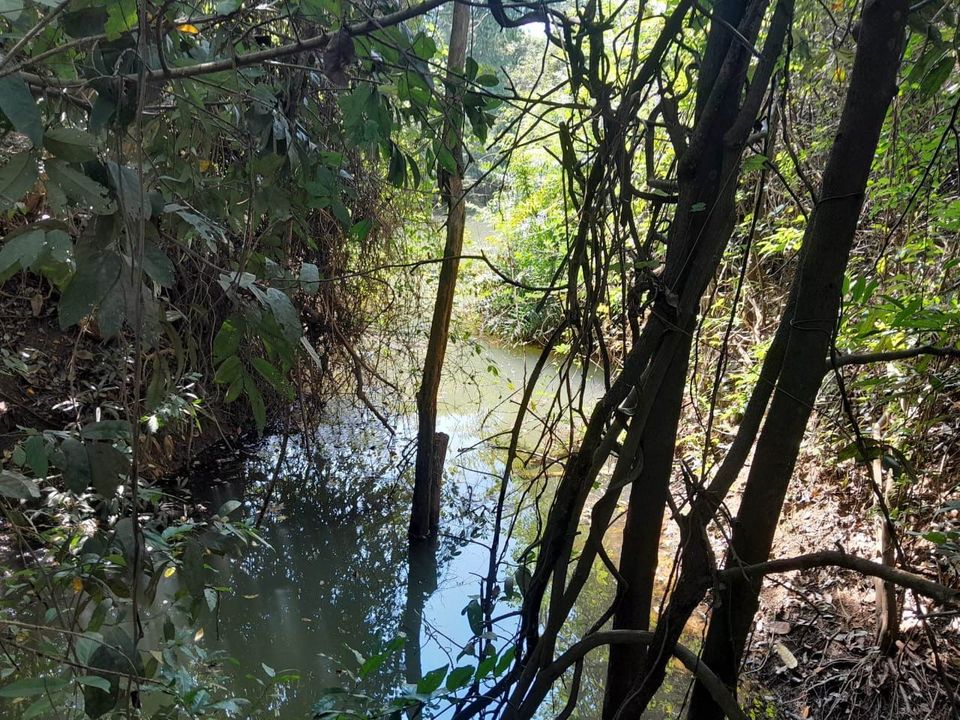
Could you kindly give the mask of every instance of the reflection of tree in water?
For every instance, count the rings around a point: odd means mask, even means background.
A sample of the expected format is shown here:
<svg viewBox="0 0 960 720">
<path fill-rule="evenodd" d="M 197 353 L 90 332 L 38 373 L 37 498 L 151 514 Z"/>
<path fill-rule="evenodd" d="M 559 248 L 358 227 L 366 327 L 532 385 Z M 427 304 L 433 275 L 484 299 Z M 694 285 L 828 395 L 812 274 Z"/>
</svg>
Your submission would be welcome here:
<svg viewBox="0 0 960 720">
<path fill-rule="evenodd" d="M 256 547 L 232 565 L 229 592 L 222 594 L 217 630 L 222 648 L 239 662 L 234 693 L 254 699 L 260 695 L 259 685 L 246 674 L 263 675 L 262 662 L 276 670 L 292 668 L 301 672 L 300 685 L 282 690 L 271 706 L 282 706 L 283 717 L 301 717 L 326 687 L 349 684 L 336 673 L 341 666 L 356 670 L 357 662 L 353 650 L 367 658 L 404 630 L 404 617 L 429 597 L 431 565 L 420 563 L 417 585 L 422 591 L 407 597 L 409 483 L 396 475 L 399 445 L 368 425 L 340 425 L 335 428 L 321 428 L 313 438 L 291 437 L 287 458 L 273 494 L 274 509 L 263 526 L 263 537 L 273 548 Z M 275 466 L 278 442 L 263 446 L 260 458 L 232 467 L 220 467 L 219 476 L 232 478 L 230 485 L 217 488 L 210 500 L 213 507 L 246 489 L 248 515 L 255 515 Z M 379 671 L 364 680 L 362 691 L 375 697 L 387 697 L 405 682 L 403 653 L 386 661 Z M 461 493 L 451 492 L 455 507 L 444 513 L 452 536 L 472 536 L 475 513 L 461 505 Z M 451 556 L 460 540 L 442 539 L 436 554 L 442 564 Z"/>
</svg>

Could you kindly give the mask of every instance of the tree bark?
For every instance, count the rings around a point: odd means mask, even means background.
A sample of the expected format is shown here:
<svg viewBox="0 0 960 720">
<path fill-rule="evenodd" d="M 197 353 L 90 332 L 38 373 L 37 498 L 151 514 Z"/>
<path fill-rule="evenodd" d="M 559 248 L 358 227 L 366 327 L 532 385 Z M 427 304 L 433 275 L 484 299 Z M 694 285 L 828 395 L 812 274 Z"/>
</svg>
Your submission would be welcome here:
<svg viewBox="0 0 960 720">
<path fill-rule="evenodd" d="M 441 265 L 437 293 L 427 347 L 421 386 L 417 394 L 418 426 L 418 442 L 410 530 L 411 538 L 429 537 L 437 531 L 431 527 L 431 508 L 435 503 L 439 508 L 439 499 L 433 500 L 434 487 L 440 488 L 434 481 L 434 470 L 437 400 L 448 336 L 464 234 L 466 209 L 463 185 L 463 133 L 462 83 L 470 21 L 470 5 L 457 1 L 454 6 L 447 66 L 447 92 L 445 100 L 444 147 L 455 159 L 456 171 L 447 173 L 440 170 L 441 186 L 448 205 L 444 259 Z"/>
<path fill-rule="evenodd" d="M 794 282 L 797 286 L 794 311 L 783 319 L 791 328 L 781 374 L 759 440 L 736 521 L 726 567 L 763 562 L 768 558 L 783 502 L 807 423 L 823 377 L 823 361 L 831 344 L 840 307 L 842 283 L 863 202 L 865 188 L 886 113 L 895 91 L 908 9 L 906 0 L 869 0 L 864 7 L 853 70 L 838 129 L 822 179 L 820 195 L 805 234 L 806 251 Z M 731 688 L 735 688 L 742 651 L 758 604 L 761 580 L 730 576 L 718 592 L 704 648 L 703 659 Z M 721 712 L 701 684 L 693 692 L 689 717 L 693 720 L 721 717 Z"/>
<path fill-rule="evenodd" d="M 792 3 L 778 3 L 750 89 L 745 82 L 751 56 L 734 36 L 733 27 L 751 44 L 756 40 L 767 6 L 766 0 L 728 0 L 717 3 L 698 84 L 696 107 L 698 122 L 688 148 L 681 156 L 678 177 L 679 201 L 671 232 L 666 273 L 668 287 L 686 290 L 699 301 L 733 233 L 741 156 L 760 107 L 792 13 Z M 643 469 L 632 485 L 619 569 L 625 585 L 614 618 L 614 628 L 643 630 L 649 626 L 663 517 L 671 476 L 696 309 L 679 323 L 683 338 L 662 384 L 654 390 L 656 399 L 649 415 L 656 420 L 643 427 L 638 463 Z M 631 692 L 649 649 L 636 646 L 615 646 L 610 649 L 603 717 L 638 714 L 646 704 Z"/>
<path fill-rule="evenodd" d="M 875 595 L 877 622 L 877 640 L 882 654 L 891 655 L 896 652 L 896 642 L 899 636 L 900 614 L 896 585 L 880 578 L 875 578 Z M 882 510 L 879 500 L 875 505 L 877 513 L 876 526 L 877 549 L 880 563 L 893 568 L 896 563 L 895 540 L 891 526 Z M 886 508 L 892 510 L 899 505 L 896 490 L 896 486 L 892 473 L 884 472 L 882 458 L 878 457 L 872 461 L 870 470 L 877 486 L 881 490 Z"/>
</svg>

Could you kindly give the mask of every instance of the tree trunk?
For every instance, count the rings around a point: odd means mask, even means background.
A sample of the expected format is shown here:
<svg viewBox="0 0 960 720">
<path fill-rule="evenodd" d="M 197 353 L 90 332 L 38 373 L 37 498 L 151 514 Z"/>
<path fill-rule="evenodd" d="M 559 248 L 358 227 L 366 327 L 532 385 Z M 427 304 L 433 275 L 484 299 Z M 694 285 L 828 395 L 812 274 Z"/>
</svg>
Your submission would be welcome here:
<svg viewBox="0 0 960 720">
<path fill-rule="evenodd" d="M 669 288 L 691 290 L 697 304 L 679 324 L 683 339 L 663 382 L 655 391 L 657 395 L 639 445 L 642 456 L 634 462 L 643 468 L 631 489 L 619 571 L 626 586 L 617 605 L 613 627 L 620 629 L 647 629 L 650 620 L 663 516 L 671 477 L 691 342 L 699 300 L 715 271 L 734 228 L 740 161 L 748 136 L 743 127 L 752 127 L 782 45 L 793 4 L 779 3 L 750 90 L 744 94 L 750 57 L 741 43 L 735 42 L 729 28 L 734 26 L 751 43 L 757 38 L 767 4 L 764 0 L 727 0 L 716 5 L 719 21 L 713 23 L 698 83 L 697 108 L 698 125 L 688 148 L 681 158 L 678 179 L 680 196 L 671 233 L 665 277 Z M 643 702 L 635 703 L 632 689 L 649 650 L 641 646 L 611 646 L 604 706 L 605 719 L 642 711 Z"/>
<path fill-rule="evenodd" d="M 444 254 L 439 277 L 437 293 L 428 342 L 421 385 L 417 395 L 418 425 L 418 444 L 415 468 L 415 478 L 409 535 L 414 538 L 428 537 L 437 531 L 431 527 L 431 508 L 435 503 L 439 508 L 439 498 L 434 501 L 432 497 L 434 487 L 439 488 L 439 482 L 434 480 L 437 398 L 448 337 L 465 227 L 465 201 L 463 188 L 462 99 L 461 91 L 470 21 L 470 6 L 458 1 L 454 6 L 447 66 L 447 80 L 446 111 L 444 123 L 444 145 L 456 161 L 456 171 L 448 173 L 440 170 L 441 187 L 448 205 Z"/>
<path fill-rule="evenodd" d="M 895 91 L 908 8 L 906 0 L 868 0 L 863 12 L 853 70 L 838 129 L 822 179 L 820 195 L 805 234 L 805 251 L 795 282 L 797 290 L 793 313 L 783 319 L 791 328 L 780 378 L 759 440 L 736 521 L 726 567 L 761 562 L 768 558 L 779 516 L 810 413 L 819 390 L 840 307 L 842 283 L 863 202 L 865 188 L 886 113 Z M 735 688 L 742 651 L 758 604 L 761 581 L 736 578 L 719 588 L 702 658 L 731 688 Z M 700 684 L 694 690 L 689 717 L 693 720 L 721 717 L 720 710 Z"/>
<path fill-rule="evenodd" d="M 877 622 L 877 635 L 878 645 L 882 653 L 888 655 L 894 655 L 899 634 L 900 614 L 896 585 L 876 577 L 874 581 Z M 893 531 L 878 501 L 876 505 L 878 516 L 876 521 L 877 545 L 879 560 L 882 564 L 893 567 L 896 559 Z M 899 505 L 896 484 L 892 473 L 883 471 L 883 459 L 879 457 L 872 461 L 870 470 L 877 486 L 881 490 L 887 509 L 892 510 Z"/>
</svg>

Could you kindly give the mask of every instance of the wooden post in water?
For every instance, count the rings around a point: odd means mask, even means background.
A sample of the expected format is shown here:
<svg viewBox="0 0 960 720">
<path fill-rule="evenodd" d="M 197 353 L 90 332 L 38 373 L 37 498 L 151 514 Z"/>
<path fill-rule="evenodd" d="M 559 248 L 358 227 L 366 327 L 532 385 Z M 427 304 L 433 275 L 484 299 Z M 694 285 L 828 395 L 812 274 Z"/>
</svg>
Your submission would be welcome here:
<svg viewBox="0 0 960 720">
<path fill-rule="evenodd" d="M 463 124 L 463 79 L 470 22 L 470 5 L 458 1 L 454 5 L 448 56 L 443 137 L 446 152 L 454 162 L 438 168 L 440 188 L 448 207 L 444 253 L 439 275 L 437 293 L 425 357 L 421 386 L 417 394 L 418 434 L 413 499 L 411 511 L 410 538 L 425 538 L 437 530 L 431 526 L 433 471 L 435 455 L 437 400 L 452 311 L 465 225 L 464 157 L 462 140 Z M 437 480 L 437 500 L 439 504 L 439 484 Z"/>
<path fill-rule="evenodd" d="M 430 512 L 429 535 L 433 538 L 438 534 L 441 508 L 442 477 L 445 463 L 445 458 L 449 442 L 449 435 L 438 431 L 434 436 L 430 488 L 431 492 L 430 499 Z"/>
</svg>

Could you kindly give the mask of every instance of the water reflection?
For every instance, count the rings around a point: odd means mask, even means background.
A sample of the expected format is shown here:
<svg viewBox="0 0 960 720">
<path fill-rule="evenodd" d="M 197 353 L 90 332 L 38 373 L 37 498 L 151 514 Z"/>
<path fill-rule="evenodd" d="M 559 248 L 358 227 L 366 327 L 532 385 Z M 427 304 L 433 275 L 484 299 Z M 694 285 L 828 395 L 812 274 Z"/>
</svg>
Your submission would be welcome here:
<svg viewBox="0 0 960 720">
<path fill-rule="evenodd" d="M 450 355 L 439 404 L 438 430 L 451 436 L 443 490 L 442 536 L 436 544 L 409 548 L 406 535 L 411 482 L 404 472 L 414 433 L 408 416 L 397 420 L 398 436 L 390 436 L 373 418 L 347 404 L 330 408 L 313 433 L 292 438 L 262 533 L 273 548 L 256 548 L 229 568 L 229 591 L 222 594 L 218 620 L 207 635 L 237 660 L 230 692 L 253 699 L 261 697 L 264 673 L 295 667 L 302 680 L 263 702 L 278 718 L 306 717 L 324 687 L 343 685 L 340 668 L 357 669 L 359 658 L 371 657 L 402 632 L 409 637 L 404 649 L 363 680 L 363 692 L 382 699 L 436 667 L 455 663 L 473 634 L 461 610 L 478 594 L 489 559 L 490 517 L 504 463 L 502 433 L 512 425 L 519 395 L 537 356 L 487 344 L 467 344 Z M 274 470 L 280 443 L 276 437 L 263 443 L 255 458 L 220 470 L 224 483 L 214 486 L 211 505 L 242 495 L 251 518 L 258 512 L 260 500 Z M 606 570 L 598 567 L 559 645 L 571 644 L 585 632 L 613 599 L 613 582 Z M 603 657 L 598 652 L 586 663 L 578 717 L 593 718 L 602 701 Z M 518 487 L 514 498 L 526 497 L 506 559 L 511 560 L 537 533 L 535 494 Z M 555 369 L 548 369 L 523 436 L 532 442 L 540 435 L 538 424 L 562 381 Z M 603 392 L 599 377 L 587 372 L 585 408 Z M 551 701 L 559 710 L 566 698 L 562 686 Z M 513 633 L 509 620 L 500 629 L 501 637 Z M 560 424 L 560 436 L 569 435 L 570 428 Z"/>
</svg>

